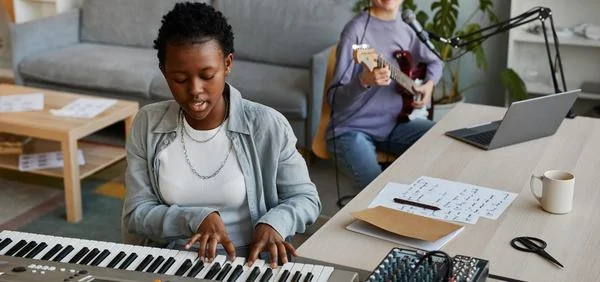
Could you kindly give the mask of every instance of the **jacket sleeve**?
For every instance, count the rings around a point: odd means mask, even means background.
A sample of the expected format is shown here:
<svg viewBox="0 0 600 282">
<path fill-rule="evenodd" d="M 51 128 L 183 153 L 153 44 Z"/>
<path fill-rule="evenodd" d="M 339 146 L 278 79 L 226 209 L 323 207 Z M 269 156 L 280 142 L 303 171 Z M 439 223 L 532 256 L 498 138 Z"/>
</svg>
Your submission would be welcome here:
<svg viewBox="0 0 600 282">
<path fill-rule="evenodd" d="M 282 130 L 276 130 L 272 138 L 277 138 L 280 145 L 278 155 L 278 163 L 276 167 L 276 181 L 277 195 L 279 200 L 277 205 L 271 209 L 259 219 L 257 223 L 266 223 L 273 227 L 284 239 L 297 233 L 301 233 L 305 232 L 306 226 L 315 222 L 321 210 L 321 204 L 316 187 L 311 181 L 308 173 L 308 169 L 305 161 L 296 148 L 296 138 L 288 121 L 281 115 L 278 119 L 278 127 Z"/>
<path fill-rule="evenodd" d="M 206 216 L 217 210 L 200 207 L 182 207 L 175 205 L 168 205 L 162 202 L 156 194 L 157 189 L 152 189 L 151 172 L 154 167 L 151 157 L 154 148 L 149 148 L 152 133 L 149 129 L 148 112 L 141 109 L 134 120 L 130 135 L 126 143 L 127 156 L 126 185 L 127 191 L 122 215 L 123 225 L 129 233 L 148 238 L 157 243 L 167 243 L 174 239 L 189 238 L 195 232 Z"/>
</svg>

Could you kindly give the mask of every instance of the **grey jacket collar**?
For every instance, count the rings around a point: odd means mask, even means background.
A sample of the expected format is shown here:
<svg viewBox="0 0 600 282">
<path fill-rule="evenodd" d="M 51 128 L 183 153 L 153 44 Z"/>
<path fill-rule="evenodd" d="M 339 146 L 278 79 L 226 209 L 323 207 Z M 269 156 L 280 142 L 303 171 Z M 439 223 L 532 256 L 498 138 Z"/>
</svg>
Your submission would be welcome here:
<svg viewBox="0 0 600 282">
<path fill-rule="evenodd" d="M 244 134 L 249 135 L 249 128 L 248 124 L 242 103 L 242 97 L 240 92 L 235 88 L 226 83 L 225 85 L 224 94 L 229 96 L 229 101 L 230 105 L 228 131 L 232 131 Z M 153 130 L 153 133 L 163 133 L 174 132 L 177 130 L 178 116 L 180 108 L 179 104 L 173 100 L 163 115 L 161 120 Z"/>
</svg>

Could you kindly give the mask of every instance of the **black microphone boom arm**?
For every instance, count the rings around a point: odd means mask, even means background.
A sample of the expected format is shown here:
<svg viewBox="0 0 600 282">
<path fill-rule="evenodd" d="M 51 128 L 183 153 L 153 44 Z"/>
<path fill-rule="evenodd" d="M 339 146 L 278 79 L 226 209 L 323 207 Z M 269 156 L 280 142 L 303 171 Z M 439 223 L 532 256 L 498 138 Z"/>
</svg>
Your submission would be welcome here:
<svg viewBox="0 0 600 282">
<path fill-rule="evenodd" d="M 429 37 L 456 48 L 473 47 L 483 42 L 488 38 L 519 26 L 538 20 L 541 22 L 545 46 L 548 59 L 555 93 L 559 93 L 567 90 L 566 82 L 559 48 L 559 40 L 555 28 L 551 10 L 546 7 L 535 7 L 521 14 L 507 20 L 478 30 L 474 32 L 450 38 L 441 38 L 438 36 L 431 36 Z M 546 20 L 549 19 L 552 33 L 556 66 L 553 62 L 551 54 L 550 45 L 546 28 Z M 560 73 L 562 84 L 562 90 L 557 82 L 556 71 Z M 575 116 L 571 108 L 567 116 L 571 118 Z"/>
</svg>

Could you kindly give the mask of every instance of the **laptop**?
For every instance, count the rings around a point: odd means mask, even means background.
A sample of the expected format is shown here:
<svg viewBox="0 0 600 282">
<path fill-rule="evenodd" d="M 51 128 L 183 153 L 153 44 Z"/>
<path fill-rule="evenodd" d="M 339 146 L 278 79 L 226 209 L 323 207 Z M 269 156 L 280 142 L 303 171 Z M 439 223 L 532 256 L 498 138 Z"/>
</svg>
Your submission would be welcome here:
<svg viewBox="0 0 600 282">
<path fill-rule="evenodd" d="M 569 111 L 580 93 L 581 89 L 569 91 L 515 102 L 510 105 L 502 120 L 494 121 L 446 132 L 446 135 L 459 140 L 483 149 L 489 150 L 548 136 L 554 134 Z"/>
</svg>

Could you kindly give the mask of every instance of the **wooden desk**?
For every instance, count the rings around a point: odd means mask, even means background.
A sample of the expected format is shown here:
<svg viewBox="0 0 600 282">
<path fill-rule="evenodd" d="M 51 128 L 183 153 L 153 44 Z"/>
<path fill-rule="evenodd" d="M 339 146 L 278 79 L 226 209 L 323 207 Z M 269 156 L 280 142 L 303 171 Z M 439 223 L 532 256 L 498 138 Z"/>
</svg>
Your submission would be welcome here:
<svg viewBox="0 0 600 282">
<path fill-rule="evenodd" d="M 502 118 L 505 108 L 466 104 L 461 104 L 454 109 L 419 141 L 395 162 L 303 244 L 297 250 L 301 260 L 308 259 L 364 270 L 363 275 L 372 271 L 384 255 L 395 245 L 389 242 L 344 230 L 353 220 L 349 213 L 365 208 L 387 182 L 409 183 L 424 175 L 469 183 L 518 193 L 518 197 L 497 220 L 480 218 L 476 225 L 468 225 L 458 237 L 448 243 L 443 249 L 451 255 L 461 254 L 490 260 L 490 273 L 530 281 L 598 281 L 600 277 L 599 261 L 600 235 L 600 186 L 600 120 L 582 117 L 564 120 L 556 135 L 489 151 L 482 150 L 442 135 L 446 131 L 481 122 L 496 120 Z M 531 172 L 538 174 L 550 169 L 561 169 L 573 172 L 577 179 L 572 213 L 564 215 L 554 215 L 544 212 L 530 193 L 529 182 Z M 510 247 L 509 242 L 512 238 L 523 235 L 540 237 L 548 243 L 547 251 L 564 265 L 565 269 L 559 269 L 536 255 L 517 251 Z M 364 281 L 365 276 L 361 276 L 359 280 Z"/>
</svg>

